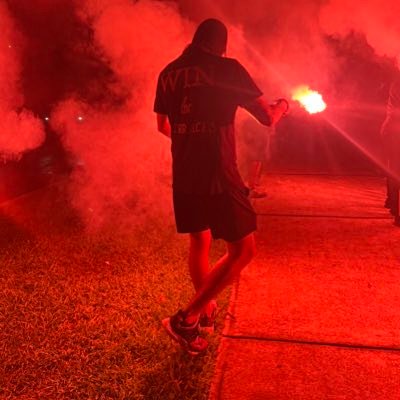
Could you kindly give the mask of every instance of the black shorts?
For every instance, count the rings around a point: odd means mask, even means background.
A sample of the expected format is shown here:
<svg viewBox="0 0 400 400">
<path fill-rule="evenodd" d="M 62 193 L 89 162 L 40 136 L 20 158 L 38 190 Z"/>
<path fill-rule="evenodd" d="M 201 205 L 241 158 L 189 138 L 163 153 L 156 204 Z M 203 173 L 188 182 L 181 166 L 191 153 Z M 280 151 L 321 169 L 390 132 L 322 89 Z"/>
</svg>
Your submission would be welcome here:
<svg viewBox="0 0 400 400">
<path fill-rule="evenodd" d="M 174 191 L 173 198 L 175 217 L 177 229 L 178 233 L 192 233 L 199 232 L 210 229 L 214 239 L 222 238 L 228 242 L 233 242 L 243 238 L 257 229 L 256 215 L 244 189 L 233 189 L 235 190 L 214 195 L 203 195 L 187 194 Z"/>
</svg>

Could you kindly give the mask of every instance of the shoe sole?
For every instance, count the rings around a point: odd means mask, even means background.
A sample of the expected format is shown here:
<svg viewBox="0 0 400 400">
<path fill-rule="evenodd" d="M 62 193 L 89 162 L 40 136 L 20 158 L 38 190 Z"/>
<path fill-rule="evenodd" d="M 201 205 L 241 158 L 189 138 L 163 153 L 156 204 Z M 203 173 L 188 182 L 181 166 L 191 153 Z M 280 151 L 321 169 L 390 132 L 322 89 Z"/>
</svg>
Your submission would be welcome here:
<svg viewBox="0 0 400 400">
<path fill-rule="evenodd" d="M 196 356 L 203 353 L 199 352 L 189 349 L 187 342 L 174 332 L 170 323 L 170 318 L 164 318 L 166 319 L 162 320 L 162 325 L 168 334 L 173 340 L 179 344 L 182 349 L 190 355 L 192 356 Z"/>
</svg>

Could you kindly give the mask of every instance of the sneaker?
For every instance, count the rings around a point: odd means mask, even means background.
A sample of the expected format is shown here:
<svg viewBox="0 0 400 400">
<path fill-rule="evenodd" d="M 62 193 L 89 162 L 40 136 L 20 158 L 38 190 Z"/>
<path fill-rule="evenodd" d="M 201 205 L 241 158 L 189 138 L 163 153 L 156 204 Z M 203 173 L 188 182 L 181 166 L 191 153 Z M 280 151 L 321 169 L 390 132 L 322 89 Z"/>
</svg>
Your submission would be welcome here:
<svg viewBox="0 0 400 400">
<path fill-rule="evenodd" d="M 184 315 L 181 310 L 176 314 L 163 320 L 162 323 L 163 326 L 172 339 L 176 341 L 185 351 L 194 356 L 199 354 L 205 351 L 208 346 L 208 342 L 203 338 L 199 334 L 199 321 L 192 326 L 187 327 L 183 325 Z"/>
<path fill-rule="evenodd" d="M 215 329 L 215 323 L 217 312 L 217 305 L 216 301 L 212 301 L 211 304 L 211 312 L 209 313 L 204 313 L 200 315 L 199 322 L 199 327 L 200 331 L 203 331 L 209 333 L 213 333 Z"/>
</svg>

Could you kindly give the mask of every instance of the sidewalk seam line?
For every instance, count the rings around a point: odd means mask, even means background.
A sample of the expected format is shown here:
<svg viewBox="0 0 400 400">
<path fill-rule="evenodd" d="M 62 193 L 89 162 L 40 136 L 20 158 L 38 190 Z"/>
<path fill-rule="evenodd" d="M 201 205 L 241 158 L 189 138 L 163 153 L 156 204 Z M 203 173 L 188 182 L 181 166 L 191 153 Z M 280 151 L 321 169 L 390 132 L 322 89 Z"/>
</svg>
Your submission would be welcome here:
<svg viewBox="0 0 400 400">
<path fill-rule="evenodd" d="M 280 217 L 287 218 L 285 217 L 300 218 L 325 218 L 344 219 L 377 220 L 388 220 L 393 219 L 389 216 L 354 216 L 332 215 L 326 215 L 314 214 L 316 215 L 310 214 L 290 214 L 268 213 L 257 213 L 258 218 L 259 217 Z"/>
<path fill-rule="evenodd" d="M 306 340 L 296 339 L 274 338 L 270 337 L 261 337 L 246 335 L 235 335 L 223 334 L 223 337 L 227 339 L 244 340 L 258 341 L 271 342 L 284 343 L 317 346 L 336 347 L 354 349 L 380 351 L 400 352 L 400 347 L 376 346 L 359 344 L 355 344 L 335 342 L 310 341 Z"/>
</svg>

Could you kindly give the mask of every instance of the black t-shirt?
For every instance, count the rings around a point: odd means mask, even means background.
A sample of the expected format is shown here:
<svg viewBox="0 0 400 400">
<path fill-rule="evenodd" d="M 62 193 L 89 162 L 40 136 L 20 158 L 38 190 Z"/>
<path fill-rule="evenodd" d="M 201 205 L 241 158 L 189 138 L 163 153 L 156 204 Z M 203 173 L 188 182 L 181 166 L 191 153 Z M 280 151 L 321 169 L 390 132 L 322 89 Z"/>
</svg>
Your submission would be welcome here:
<svg viewBox="0 0 400 400">
<path fill-rule="evenodd" d="M 180 57 L 171 63 L 160 73 L 154 107 L 156 113 L 167 115 L 171 124 L 172 134 L 173 182 L 174 190 L 186 193 L 201 194 L 217 194 L 234 187 L 245 188 L 237 169 L 235 142 L 233 123 L 237 107 L 245 105 L 262 94 L 244 67 L 236 60 L 217 56 L 189 47 Z"/>
</svg>

